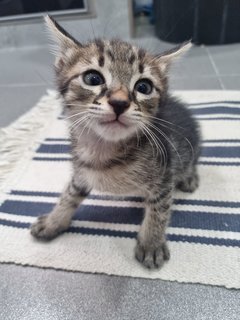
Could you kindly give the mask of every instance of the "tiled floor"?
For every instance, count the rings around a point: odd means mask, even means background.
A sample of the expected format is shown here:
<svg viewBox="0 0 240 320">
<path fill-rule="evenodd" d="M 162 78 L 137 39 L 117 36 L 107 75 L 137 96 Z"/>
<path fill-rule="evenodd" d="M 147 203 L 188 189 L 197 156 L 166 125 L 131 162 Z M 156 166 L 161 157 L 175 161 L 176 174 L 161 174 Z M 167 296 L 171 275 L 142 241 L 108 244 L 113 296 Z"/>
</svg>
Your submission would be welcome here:
<svg viewBox="0 0 240 320">
<path fill-rule="evenodd" d="M 239 320 L 240 308 L 239 300 L 240 292 L 214 287 L 200 285 L 182 284 L 161 281 L 146 280 L 56 271 L 9 265 L 0 265 L 0 319 L 7 320 L 84 319 L 88 320 L 101 319 L 131 319 L 198 320 L 208 319 L 223 320 Z M 0 105 L 1 111 L 0 126 L 6 126 L 26 111 L 31 108 L 44 93 L 47 88 L 53 87 L 53 75 L 51 66 L 53 59 L 47 47 L 29 47 L 16 50 L 0 50 Z M 172 68 L 170 84 L 171 89 L 197 90 L 226 89 L 240 90 L 240 43 L 235 45 L 192 48 L 188 54 Z M 172 47 L 172 45 L 164 43 L 153 37 L 141 39 L 135 39 L 132 41 L 156 52 Z"/>
</svg>

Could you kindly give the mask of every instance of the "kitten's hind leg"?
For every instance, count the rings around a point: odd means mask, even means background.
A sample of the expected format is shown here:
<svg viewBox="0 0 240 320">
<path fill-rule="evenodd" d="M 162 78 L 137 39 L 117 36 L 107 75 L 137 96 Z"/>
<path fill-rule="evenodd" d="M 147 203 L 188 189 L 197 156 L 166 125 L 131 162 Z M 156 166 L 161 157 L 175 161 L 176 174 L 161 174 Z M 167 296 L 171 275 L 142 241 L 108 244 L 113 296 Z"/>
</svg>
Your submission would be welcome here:
<svg viewBox="0 0 240 320">
<path fill-rule="evenodd" d="M 177 183 L 176 186 L 176 188 L 184 192 L 193 192 L 198 188 L 199 184 L 199 178 L 196 167 L 195 165 L 192 165 L 185 173 Z"/>
<path fill-rule="evenodd" d="M 35 237 L 40 239 L 49 240 L 54 238 L 69 227 L 71 222 L 72 217 L 76 209 L 83 200 L 88 194 L 90 190 L 87 188 L 82 186 L 78 186 L 72 179 L 68 186 L 62 194 L 58 202 L 54 208 L 53 211 L 46 215 L 40 216 L 35 223 L 32 224 L 31 229 L 31 234 Z"/>
</svg>

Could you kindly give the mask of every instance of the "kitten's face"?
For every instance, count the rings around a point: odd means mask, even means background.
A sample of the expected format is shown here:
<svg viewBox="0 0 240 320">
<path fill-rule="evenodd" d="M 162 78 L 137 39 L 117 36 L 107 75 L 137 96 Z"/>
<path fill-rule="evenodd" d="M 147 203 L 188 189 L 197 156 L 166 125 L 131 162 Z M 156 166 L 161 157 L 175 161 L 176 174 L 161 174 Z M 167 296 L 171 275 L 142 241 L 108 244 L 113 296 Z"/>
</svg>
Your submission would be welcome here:
<svg viewBox="0 0 240 320">
<path fill-rule="evenodd" d="M 165 89 L 164 77 L 161 73 L 158 66 L 153 57 L 149 55 L 144 51 L 125 43 L 118 41 L 97 41 L 75 51 L 69 60 L 76 62 L 70 67 L 60 67 L 58 73 L 60 87 L 66 87 L 66 82 L 68 82 L 68 87 L 64 91 L 63 96 L 68 107 L 71 121 L 82 120 L 79 130 L 86 126 L 86 129 L 91 128 L 97 135 L 106 140 L 122 140 L 142 130 L 144 121 L 149 117 L 154 115 L 158 107 L 160 98 Z"/>
<path fill-rule="evenodd" d="M 121 41 L 116 40 L 112 41 L 97 40 L 86 45 L 81 45 L 62 30 L 54 21 L 47 18 L 47 22 L 56 35 L 60 43 L 61 49 L 60 54 L 56 61 L 56 68 L 58 85 L 68 110 L 69 119 L 72 124 L 72 128 L 79 133 L 93 131 L 100 138 L 109 141 L 117 141 L 126 139 L 141 132 L 146 132 L 146 126 L 156 114 L 159 104 L 167 89 L 166 78 L 166 72 L 168 65 L 168 56 L 175 54 L 175 50 L 167 55 L 155 57 L 143 50 Z"/>
</svg>

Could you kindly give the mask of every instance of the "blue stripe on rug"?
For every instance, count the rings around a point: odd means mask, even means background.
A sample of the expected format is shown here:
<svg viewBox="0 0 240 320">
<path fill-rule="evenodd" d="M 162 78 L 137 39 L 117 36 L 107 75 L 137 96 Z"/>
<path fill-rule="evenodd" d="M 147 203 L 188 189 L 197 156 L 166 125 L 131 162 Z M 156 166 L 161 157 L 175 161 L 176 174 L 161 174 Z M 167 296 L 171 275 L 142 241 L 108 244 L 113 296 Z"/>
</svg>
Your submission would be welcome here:
<svg viewBox="0 0 240 320">
<path fill-rule="evenodd" d="M 26 196 L 30 196 L 47 197 L 59 197 L 61 193 L 55 192 L 43 192 L 27 191 L 17 190 L 13 190 L 8 194 L 17 195 Z"/>
<path fill-rule="evenodd" d="M 205 146 L 207 147 L 203 147 L 201 152 L 201 156 L 208 157 L 214 157 L 231 158 L 240 157 L 240 149 L 237 145 L 237 147 L 233 146 L 210 146 L 212 147 Z M 70 146 L 68 145 L 64 145 L 60 144 L 50 145 L 43 144 L 37 149 L 37 153 L 42 153 L 53 154 L 57 153 L 58 154 L 65 153 L 69 154 L 70 150 Z"/>
<path fill-rule="evenodd" d="M 239 105 L 240 107 L 240 101 L 226 101 L 222 100 L 224 101 L 216 101 L 212 102 L 214 101 L 206 102 L 194 103 L 186 104 L 189 106 L 207 105 L 218 105 L 225 104 L 232 105 L 230 104 Z"/>
<path fill-rule="evenodd" d="M 52 158 L 44 157 L 33 157 L 32 159 L 36 161 L 48 161 L 50 162 L 55 161 L 53 162 L 58 161 L 71 161 L 71 158 L 67 157 L 55 157 L 57 158 L 51 157 Z"/>
<path fill-rule="evenodd" d="M 221 117 L 223 116 L 215 117 L 210 117 L 210 118 L 198 116 L 195 118 L 198 120 L 206 121 L 204 120 L 208 121 L 212 121 L 212 120 L 216 121 L 229 120 L 234 121 L 238 121 L 240 120 L 240 116 L 238 117 L 230 117 L 232 116 L 226 117 Z"/>
<path fill-rule="evenodd" d="M 221 146 L 217 146 L 215 147 L 203 147 L 201 151 L 201 156 L 206 157 L 212 157 L 231 158 L 239 158 L 240 156 L 240 150 L 239 146 L 236 147 L 230 146 L 225 147 Z"/>
<path fill-rule="evenodd" d="M 47 144 L 41 144 L 39 148 L 38 148 L 36 152 L 39 153 L 52 153 L 50 154 L 59 153 L 70 153 L 70 145 L 56 144 L 52 145 L 54 144 L 49 145 Z"/>
<path fill-rule="evenodd" d="M 198 229 L 209 230 L 229 231 L 236 232 L 240 232 L 240 214 L 232 214 L 216 213 L 181 211 L 173 211 L 172 218 L 170 225 L 173 227 Z M 132 224 L 139 225 L 143 218 L 143 208 L 115 207 L 106 207 L 94 205 L 86 205 L 82 204 L 77 210 L 74 218 L 81 221 L 89 221 L 111 223 Z M 51 211 L 54 205 L 50 203 L 44 203 L 20 201 L 6 200 L 0 207 L 0 212 L 18 215 L 33 216 L 33 217 L 47 213 Z"/>
<path fill-rule="evenodd" d="M 173 202 L 177 205 L 189 205 L 206 206 L 215 207 L 234 208 L 238 208 L 240 209 L 240 202 L 221 201 L 207 200 L 201 200 L 183 199 L 177 199 Z M 240 215 L 240 210 L 239 212 Z"/>
<path fill-rule="evenodd" d="M 172 235 L 167 235 L 167 238 L 169 241 L 180 242 L 197 243 L 209 245 L 227 246 L 234 247 L 239 247 L 240 245 L 240 240 L 227 239 L 217 238 L 202 237 L 196 236 L 192 236 L 176 235 L 170 234 Z"/>
<path fill-rule="evenodd" d="M 214 245 L 232 247 L 234 246 L 239 247 L 240 245 L 240 240 L 227 239 L 219 238 L 214 238 L 195 236 L 178 235 L 172 234 L 167 234 L 167 239 L 170 241 L 178 242 L 197 243 L 210 245 Z M 138 232 L 122 231 L 112 230 L 100 229 L 80 227 L 71 227 L 66 231 L 69 232 L 86 235 L 109 236 L 113 237 L 130 238 L 136 238 Z M 17 222 L 13 221 L 5 220 L 0 219 L 0 224 L 6 226 L 20 228 L 28 229 L 30 227 L 30 223 Z"/>
<path fill-rule="evenodd" d="M 57 141 L 62 142 L 66 142 L 64 141 L 68 142 L 72 140 L 68 138 L 47 138 L 43 141 L 55 142 L 59 142 Z"/>
<path fill-rule="evenodd" d="M 218 161 L 220 162 L 214 161 L 198 161 L 198 165 L 204 165 L 219 166 L 232 166 L 230 167 L 236 166 L 240 166 L 240 162 L 224 162 L 220 161 L 222 162 Z"/>
<path fill-rule="evenodd" d="M 240 115 L 240 108 L 231 107 L 217 106 L 212 106 L 208 108 L 208 107 L 203 108 L 191 109 L 192 114 L 197 115 L 203 115 L 220 114 L 229 114 L 227 115 L 233 114 Z"/>
</svg>

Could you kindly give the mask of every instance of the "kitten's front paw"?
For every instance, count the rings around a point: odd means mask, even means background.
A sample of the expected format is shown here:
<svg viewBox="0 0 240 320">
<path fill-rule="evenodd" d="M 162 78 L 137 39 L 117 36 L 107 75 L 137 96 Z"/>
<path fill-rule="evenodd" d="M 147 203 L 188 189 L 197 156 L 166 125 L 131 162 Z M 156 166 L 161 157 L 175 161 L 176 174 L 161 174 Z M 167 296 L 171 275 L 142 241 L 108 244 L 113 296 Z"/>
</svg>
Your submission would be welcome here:
<svg viewBox="0 0 240 320">
<path fill-rule="evenodd" d="M 30 226 L 31 233 L 34 237 L 45 240 L 50 240 L 56 237 L 61 231 L 60 229 L 59 231 L 59 226 L 57 226 L 49 220 L 49 215 L 44 215 L 39 217 L 38 217 L 37 221 Z"/>
<path fill-rule="evenodd" d="M 194 173 L 193 175 L 186 178 L 180 182 L 178 183 L 176 187 L 183 192 L 188 192 L 192 193 L 193 192 L 198 188 L 199 184 L 199 178 L 197 174 L 198 173 Z"/>
<path fill-rule="evenodd" d="M 170 252 L 166 243 L 166 242 L 162 243 L 156 248 L 154 249 L 146 247 L 143 245 L 138 241 L 135 251 L 135 255 L 136 259 L 140 262 L 146 267 L 150 269 L 156 268 L 160 268 L 163 266 L 164 262 L 170 259 Z"/>
</svg>

